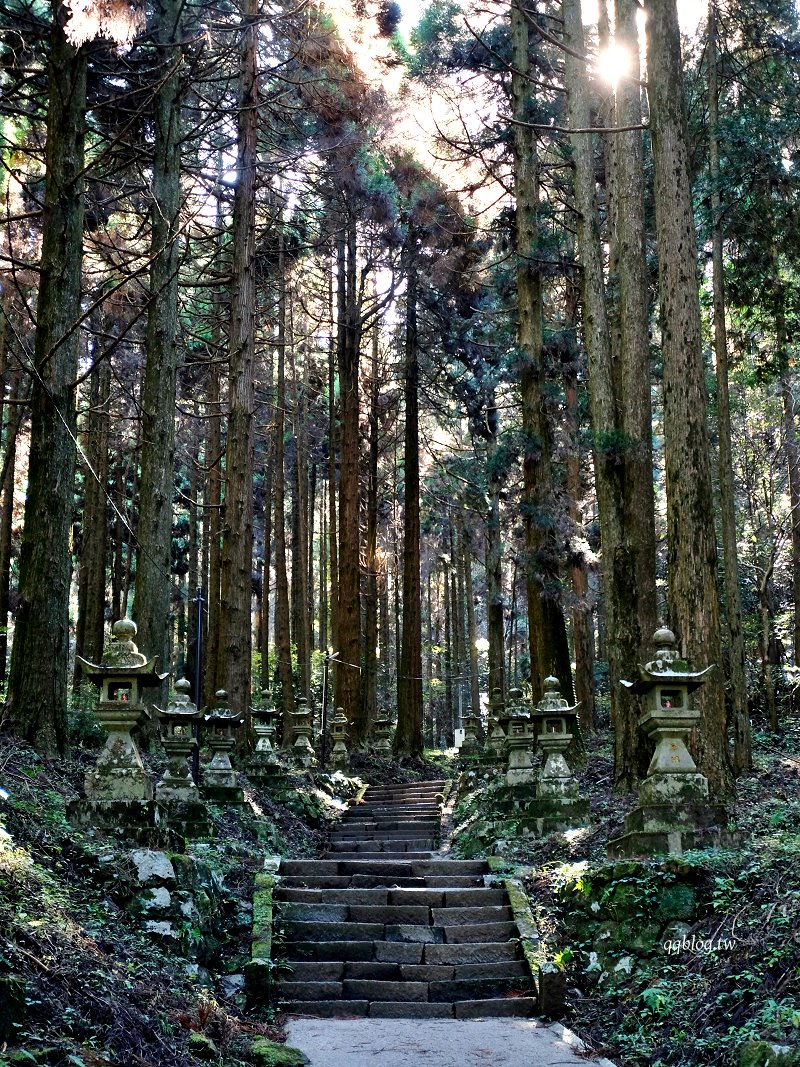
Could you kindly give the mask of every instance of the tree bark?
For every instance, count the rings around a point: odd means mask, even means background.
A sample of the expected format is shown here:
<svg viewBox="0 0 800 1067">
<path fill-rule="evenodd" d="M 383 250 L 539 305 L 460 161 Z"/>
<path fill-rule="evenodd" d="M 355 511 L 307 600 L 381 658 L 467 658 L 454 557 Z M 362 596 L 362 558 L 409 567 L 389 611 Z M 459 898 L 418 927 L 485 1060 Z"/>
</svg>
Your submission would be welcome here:
<svg viewBox="0 0 800 1067">
<path fill-rule="evenodd" d="M 32 392 L 28 487 L 20 555 L 19 598 L 9 679 L 8 702 L 13 731 L 45 754 L 65 753 L 67 739 L 67 683 L 69 644 L 70 536 L 73 508 L 75 463 L 75 379 L 77 370 L 84 207 L 84 140 L 86 93 L 86 51 L 69 44 L 64 31 L 67 12 L 60 0 L 52 0 L 53 21 L 48 69 L 48 99 L 45 189 Z"/>
<path fill-rule="evenodd" d="M 393 752 L 399 758 L 421 758 L 423 751 L 423 702 L 421 632 L 420 515 L 419 413 L 419 382 L 417 304 L 417 270 L 415 240 L 412 234 L 409 239 L 413 246 L 407 250 L 407 270 L 405 359 L 404 512 L 403 555 L 402 635 L 398 679 L 398 715 Z"/>
<path fill-rule="evenodd" d="M 688 136 L 684 104 L 679 27 L 675 0 L 650 0 L 646 3 L 648 71 L 662 331 L 665 452 L 667 500 L 668 574 L 671 620 L 684 656 L 695 670 L 715 663 L 715 673 L 695 697 L 700 714 L 698 753 L 700 771 L 707 776 L 713 794 L 724 795 L 733 791 L 733 779 L 727 739 L 720 635 L 719 600 L 716 582 L 717 554 L 713 515 L 713 502 L 696 263 L 697 257 L 689 173 Z"/>
<path fill-rule="evenodd" d="M 230 706 L 248 716 L 250 707 L 252 638 L 251 633 L 253 520 L 252 473 L 254 394 L 253 371 L 255 323 L 255 302 L 256 158 L 258 131 L 258 0 L 246 0 L 242 14 L 237 159 L 237 174 L 233 210 L 233 253 L 229 355 L 228 432 L 226 450 L 225 508 L 220 575 L 220 664 Z"/>
<path fill-rule="evenodd" d="M 137 642 L 147 656 L 156 655 L 162 672 L 170 669 L 168 628 L 171 587 L 171 552 L 175 439 L 175 413 L 178 360 L 177 336 L 181 149 L 181 0 L 158 0 L 157 41 L 164 73 L 160 80 L 155 107 L 155 144 L 152 179 L 150 295 L 147 320 L 145 366 L 141 400 L 142 414 L 142 441 L 137 554 L 133 614 L 139 627 Z M 166 697 L 169 686 L 166 680 L 159 695 L 152 697 L 157 704 Z"/>
<path fill-rule="evenodd" d="M 342 708 L 350 720 L 359 715 L 361 682 L 360 667 L 361 637 L 360 570 L 360 511 L 359 470 L 360 466 L 359 427 L 360 402 L 359 379 L 360 330 L 357 300 L 356 218 L 348 211 L 345 223 L 344 257 L 339 270 L 339 285 L 344 287 L 344 321 L 339 332 L 340 341 L 338 354 L 341 410 L 341 431 L 339 521 L 337 635 L 340 657 L 335 666 L 335 705 Z"/>
<path fill-rule="evenodd" d="M 525 123 L 530 120 L 530 67 L 528 23 L 518 1 L 511 5 L 512 65 L 512 110 L 515 119 L 513 149 L 514 161 L 515 227 L 519 368 L 522 404 L 523 442 L 523 519 L 525 531 L 525 560 L 532 701 L 541 699 L 543 678 L 553 673 L 559 677 L 562 694 L 571 700 L 573 687 L 565 623 L 560 601 L 559 550 L 551 519 L 554 505 L 552 457 L 552 434 L 544 396 L 545 377 L 542 338 L 542 282 L 535 256 L 538 242 L 539 190 L 539 163 L 534 133 Z"/>
<path fill-rule="evenodd" d="M 373 328 L 370 379 L 369 430 L 369 452 L 367 486 L 365 567 L 364 608 L 364 676 L 362 690 L 362 711 L 354 733 L 356 743 L 362 743 L 368 733 L 370 724 L 374 719 L 377 707 L 378 593 L 378 574 L 379 564 L 377 548 L 379 488 L 378 474 L 379 440 L 378 404 L 380 389 L 378 362 L 379 329 L 380 321 L 377 317 Z"/>
<path fill-rule="evenodd" d="M 744 641 L 739 573 L 729 385 L 729 369 L 724 278 L 719 146 L 717 130 L 719 120 L 718 100 L 716 2 L 710 0 L 708 24 L 709 114 L 709 165 L 711 185 L 713 296 L 714 316 L 714 347 L 716 363 L 718 449 L 718 464 L 725 598 L 725 617 L 727 625 L 729 652 L 729 697 L 734 735 L 733 765 L 736 775 L 744 774 L 752 768 L 752 743 L 748 707 Z"/>
</svg>

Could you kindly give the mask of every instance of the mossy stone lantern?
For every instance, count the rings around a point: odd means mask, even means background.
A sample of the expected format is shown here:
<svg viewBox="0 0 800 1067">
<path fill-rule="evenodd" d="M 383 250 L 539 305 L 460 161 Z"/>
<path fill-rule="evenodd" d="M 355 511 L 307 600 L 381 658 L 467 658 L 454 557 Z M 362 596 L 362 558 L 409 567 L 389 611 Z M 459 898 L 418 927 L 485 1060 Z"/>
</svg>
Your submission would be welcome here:
<svg viewBox="0 0 800 1067">
<path fill-rule="evenodd" d="M 573 739 L 570 725 L 576 721 L 576 712 L 579 705 L 570 705 L 560 692 L 560 683 L 556 677 L 548 676 L 543 683 L 544 695 L 535 708 L 533 716 L 538 745 L 542 752 L 543 759 L 538 781 L 538 797 L 553 797 L 576 798 L 578 793 L 577 782 L 567 762 L 566 755 Z"/>
<path fill-rule="evenodd" d="M 506 740 L 508 755 L 508 767 L 505 780 L 508 786 L 531 785 L 536 777 L 531 758 L 531 750 L 533 739 L 530 715 L 524 704 L 523 692 L 518 689 L 510 689 L 509 694 L 509 701 L 507 709 L 508 725 Z"/>
<path fill-rule="evenodd" d="M 299 697 L 296 702 L 296 709 L 290 713 L 294 740 L 291 749 L 291 761 L 298 770 L 308 770 L 314 767 L 317 761 L 312 743 L 313 733 L 313 712 L 306 697 Z"/>
<path fill-rule="evenodd" d="M 477 732 L 480 719 L 478 715 L 473 713 L 471 706 L 466 708 L 462 718 L 464 730 L 464 738 L 461 745 L 460 752 L 464 755 L 470 755 L 477 752 L 479 748 Z"/>
<path fill-rule="evenodd" d="M 192 776 L 188 760 L 197 745 L 195 732 L 201 716 L 196 706 L 190 699 L 191 684 L 185 677 L 175 682 L 175 696 L 164 710 L 157 708 L 161 729 L 161 741 L 168 758 L 168 768 L 156 788 L 156 798 L 159 803 L 167 803 L 172 801 L 199 802 L 199 790 Z"/>
<path fill-rule="evenodd" d="M 738 847 L 742 836 L 726 829 L 727 816 L 721 804 L 709 802 L 708 780 L 699 771 L 687 747 L 690 730 L 700 722 L 699 712 L 690 706 L 690 695 L 705 682 L 713 666 L 695 672 L 679 657 L 675 635 L 663 626 L 655 632 L 653 639 L 656 649 L 654 659 L 639 668 L 639 679 L 621 683 L 641 697 L 643 710 L 638 725 L 655 743 L 655 750 L 645 779 L 639 789 L 639 804 L 626 818 L 624 835 L 608 843 L 608 856 L 613 858 L 664 853 L 678 855 L 689 849 L 716 847 Z"/>
<path fill-rule="evenodd" d="M 374 754 L 380 758 L 390 760 L 392 755 L 392 750 L 390 738 L 392 724 L 390 716 L 383 710 L 379 710 L 376 714 L 372 726 L 372 750 Z"/>
<path fill-rule="evenodd" d="M 225 803 L 238 804 L 243 802 L 243 790 L 239 787 L 236 773 L 231 763 L 230 756 L 236 744 L 236 730 L 244 725 L 244 716 L 228 707 L 227 691 L 221 689 L 215 693 L 215 707 L 205 714 L 204 719 L 207 729 L 207 743 L 212 755 L 211 761 L 203 767 L 202 778 L 202 793 L 208 799 Z"/>
<path fill-rule="evenodd" d="M 279 772 L 280 767 L 274 747 L 275 727 L 273 721 L 276 711 L 271 703 L 268 690 L 263 690 L 261 694 L 261 701 L 258 705 L 251 707 L 251 713 L 256 740 L 255 750 L 248 763 L 247 771 L 250 777 L 257 779 L 266 779 L 274 777 Z"/>
<path fill-rule="evenodd" d="M 336 770 L 345 771 L 349 769 L 350 758 L 347 746 L 347 731 L 350 724 L 342 708 L 338 707 L 331 724 L 331 733 L 333 741 L 333 746 L 330 757 L 330 766 Z"/>
<path fill-rule="evenodd" d="M 155 670 L 156 657 L 148 658 L 139 651 L 135 641 L 137 626 L 131 619 L 121 619 L 112 626 L 112 640 L 99 666 L 77 656 L 83 674 L 102 691 L 94 712 L 108 733 L 107 741 L 93 769 L 85 776 L 86 800 L 105 803 L 128 802 L 150 802 L 153 797 L 153 788 L 130 730 L 148 714 L 143 702 L 143 690 L 160 686 L 169 673 L 160 674 Z"/>
<path fill-rule="evenodd" d="M 488 758 L 497 762 L 504 762 L 506 753 L 506 734 L 501 723 L 505 716 L 505 703 L 500 687 L 492 690 L 489 705 L 487 731 L 486 750 Z"/>
</svg>

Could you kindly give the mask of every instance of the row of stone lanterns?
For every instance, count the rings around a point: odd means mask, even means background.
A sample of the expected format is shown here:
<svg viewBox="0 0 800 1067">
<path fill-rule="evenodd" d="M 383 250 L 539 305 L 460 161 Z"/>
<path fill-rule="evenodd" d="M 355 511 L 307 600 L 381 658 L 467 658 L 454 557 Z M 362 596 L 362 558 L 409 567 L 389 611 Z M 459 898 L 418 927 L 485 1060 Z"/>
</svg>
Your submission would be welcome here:
<svg viewBox="0 0 800 1067">
<path fill-rule="evenodd" d="M 695 765 L 687 746 L 690 731 L 699 724 L 699 713 L 690 707 L 690 694 L 703 685 L 712 668 L 693 673 L 679 658 L 674 633 L 663 627 L 654 633 L 655 658 L 640 668 L 637 681 L 621 683 L 642 697 L 643 711 L 638 723 L 644 734 L 656 744 L 647 775 L 639 789 L 639 804 L 626 818 L 624 834 L 608 843 L 609 857 L 683 853 L 687 849 L 714 847 L 738 847 L 742 836 L 727 829 L 727 816 L 723 805 L 709 802 L 708 782 Z M 477 739 L 478 718 L 469 708 L 463 718 L 465 733 L 462 754 L 479 754 L 479 766 L 506 765 L 505 785 L 512 793 L 528 827 L 540 833 L 585 826 L 588 820 L 588 801 L 579 796 L 577 780 L 567 760 L 580 738 L 576 704 L 572 706 L 560 695 L 558 679 L 551 677 L 544 680 L 544 697 L 531 709 L 525 708 L 522 691 L 511 689 L 507 706 L 500 690 L 494 690 L 490 701 L 486 742 L 482 754 Z M 537 772 L 531 756 L 541 752 L 541 764 Z"/>
</svg>

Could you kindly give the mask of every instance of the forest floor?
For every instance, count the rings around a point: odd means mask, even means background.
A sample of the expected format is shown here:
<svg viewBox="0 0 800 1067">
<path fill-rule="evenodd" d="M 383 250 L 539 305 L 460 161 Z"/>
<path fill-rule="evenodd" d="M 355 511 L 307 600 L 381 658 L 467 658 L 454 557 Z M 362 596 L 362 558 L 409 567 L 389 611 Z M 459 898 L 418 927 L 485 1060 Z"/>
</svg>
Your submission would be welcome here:
<svg viewBox="0 0 800 1067">
<path fill-rule="evenodd" d="M 541 839 L 506 837 L 495 849 L 521 873 L 543 940 L 543 955 L 557 962 L 568 978 L 568 1009 L 560 1018 L 594 1050 L 624 1067 L 687 1067 L 691 1065 L 800 1064 L 800 720 L 787 718 L 779 735 L 754 731 L 754 770 L 737 782 L 737 799 L 730 807 L 730 825 L 743 831 L 746 840 L 741 851 L 693 851 L 679 861 L 606 862 L 606 844 L 623 831 L 624 815 L 636 804 L 636 796 L 613 794 L 613 748 L 608 733 L 589 740 L 587 765 L 579 774 L 582 795 L 591 798 L 591 827 Z M 760 1041 L 784 1048 L 783 1059 Z M 665 900 L 676 907 L 665 913 Z"/>
<path fill-rule="evenodd" d="M 94 753 L 77 747 L 70 760 L 43 760 L 24 744 L 0 735 L 0 1067 L 29 1063 L 81 1067 L 121 1064 L 142 1067 L 195 1067 L 203 1060 L 231 1067 L 268 1063 L 253 1052 L 258 1038 L 282 1039 L 281 1016 L 245 1012 L 242 993 L 232 981 L 249 949 L 252 883 L 266 853 L 297 856 L 314 854 L 360 779 L 381 782 L 449 777 L 454 769 L 445 755 L 410 768 L 355 756 L 351 779 L 322 774 L 294 779 L 280 797 L 248 788 L 250 804 L 239 811 L 211 808 L 217 836 L 190 851 L 218 873 L 222 888 L 217 926 L 205 933 L 202 953 L 180 955 L 146 935 L 120 863 L 109 861 L 109 844 L 75 829 L 66 818 L 66 803 L 77 795 Z M 618 834 L 635 797 L 612 795 L 612 757 L 608 738 L 591 739 L 581 786 L 591 799 L 592 827 L 535 841 L 508 836 L 497 850 L 523 875 L 548 956 L 565 969 L 569 988 L 566 1022 L 588 1045 L 623 1067 L 735 1064 L 743 1042 L 757 1038 L 800 1049 L 800 723 L 791 721 L 779 737 L 756 733 L 754 773 L 739 781 L 733 821 L 749 835 L 741 853 L 697 853 L 672 870 L 656 863 L 614 868 L 605 863 L 605 843 Z M 701 942 L 732 932 L 732 949 L 667 953 L 657 945 L 636 959 L 636 967 L 604 979 L 590 965 L 586 915 L 574 903 L 589 884 L 616 898 L 622 884 L 635 921 L 645 926 L 664 877 L 690 883 L 695 912 L 685 928 Z M 636 939 L 635 922 L 622 933 Z"/>
</svg>

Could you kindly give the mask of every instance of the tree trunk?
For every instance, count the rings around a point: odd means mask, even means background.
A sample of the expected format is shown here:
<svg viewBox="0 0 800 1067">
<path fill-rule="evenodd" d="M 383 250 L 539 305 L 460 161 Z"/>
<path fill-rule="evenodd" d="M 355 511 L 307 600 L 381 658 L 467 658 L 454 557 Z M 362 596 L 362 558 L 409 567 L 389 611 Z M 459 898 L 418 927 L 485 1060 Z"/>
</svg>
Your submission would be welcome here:
<svg viewBox="0 0 800 1067">
<path fill-rule="evenodd" d="M 378 591 L 378 571 L 379 565 L 377 549 L 379 483 L 378 482 L 379 432 L 378 405 L 380 386 L 378 371 L 378 349 L 380 320 L 376 318 L 373 329 L 371 363 L 369 421 L 369 458 L 367 487 L 365 568 L 364 609 L 364 676 L 362 690 L 362 711 L 354 733 L 354 739 L 358 745 L 364 741 L 377 709 Z"/>
<path fill-rule="evenodd" d="M 342 708 L 351 721 L 359 714 L 361 681 L 360 670 L 361 635 L 360 574 L 359 417 L 359 321 L 357 301 L 356 218 L 348 213 L 346 220 L 346 241 L 342 250 L 344 254 L 339 265 L 339 285 L 344 287 L 344 322 L 339 332 L 340 341 L 338 354 L 340 387 L 341 421 L 339 520 L 337 635 L 340 658 L 335 667 L 335 705 Z"/>
<path fill-rule="evenodd" d="M 251 639 L 253 522 L 252 469 L 254 394 L 253 371 L 255 323 L 255 260 L 256 155 L 258 131 L 258 0 L 246 0 L 242 14 L 237 159 L 237 173 L 233 209 L 233 254 L 229 351 L 228 432 L 226 450 L 225 510 L 220 575 L 220 665 L 231 708 L 249 716 L 251 688 Z"/>
<path fill-rule="evenodd" d="M 405 371 L 404 502 L 402 632 L 398 682 L 398 715 L 393 752 L 399 758 L 418 758 L 423 754 L 423 692 L 422 688 L 420 534 L 419 396 L 419 380 L 417 314 L 417 271 L 415 237 L 410 235 L 411 246 L 407 251 L 407 272 L 405 355 Z"/>
<path fill-rule="evenodd" d="M 286 406 L 285 367 L 287 304 L 287 283 L 284 248 L 284 237 L 282 232 L 279 236 L 279 257 L 278 274 L 279 298 L 277 332 L 277 371 L 275 413 L 274 498 L 275 560 L 276 585 L 275 602 L 275 629 L 276 673 L 280 687 L 284 747 L 292 741 L 289 715 L 295 708 L 293 684 L 290 627 L 290 608 L 286 553 L 285 518 L 285 410 Z"/>
<path fill-rule="evenodd" d="M 479 672 L 477 643 L 477 631 L 475 613 L 470 536 L 462 514 L 459 518 L 461 553 L 467 614 L 467 638 L 468 644 L 471 706 L 475 715 L 480 715 L 480 701 Z"/>
<path fill-rule="evenodd" d="M 52 0 L 53 21 L 48 73 L 46 169 L 32 395 L 28 483 L 20 557 L 19 598 L 9 680 L 8 701 L 13 731 L 45 754 L 65 753 L 67 738 L 67 681 L 69 646 L 70 536 L 73 508 L 75 463 L 75 378 L 77 370 L 84 205 L 84 135 L 86 96 L 86 52 L 68 43 L 63 26 L 68 13 L 60 0 Z"/>
<path fill-rule="evenodd" d="M 498 689 L 505 694 L 504 635 L 504 610 L 502 576 L 502 535 L 500 515 L 499 485 L 493 460 L 497 450 L 498 416 L 493 392 L 487 403 L 487 424 L 489 435 L 487 446 L 489 511 L 486 526 L 486 606 L 487 619 L 489 694 Z"/>
<path fill-rule="evenodd" d="M 745 773 L 752 768 L 752 743 L 748 707 L 745 656 L 738 560 L 738 546 L 736 526 L 736 503 L 733 470 L 724 276 L 719 147 L 717 131 L 719 119 L 718 104 L 716 0 L 710 0 L 708 28 L 709 110 L 709 163 L 711 187 L 713 289 L 714 315 L 714 347 L 716 362 L 718 449 L 718 463 L 725 598 L 725 615 L 728 633 L 729 655 L 729 696 L 734 733 L 733 764 L 737 776 Z M 799 480 L 795 477 L 793 489 L 797 490 Z M 800 577 L 800 558 L 796 566 Z"/>
<path fill-rule="evenodd" d="M 552 433 L 545 404 L 545 378 L 542 341 L 542 298 L 541 277 L 535 257 L 538 240 L 539 190 L 539 163 L 533 131 L 527 125 L 514 125 L 514 189 L 516 204 L 515 226 L 519 369 L 521 391 L 524 452 L 523 465 L 523 519 L 525 531 L 525 560 L 532 701 L 541 699 L 543 678 L 552 673 L 558 675 L 563 696 L 572 698 L 573 689 L 566 629 L 560 602 L 559 563 L 560 550 L 553 528 L 554 489 L 552 462 Z M 530 68 L 528 23 L 518 1 L 511 5 L 512 63 L 512 107 L 514 118 L 523 123 L 530 120 Z"/>
<path fill-rule="evenodd" d="M 148 308 L 145 367 L 141 398 L 142 416 L 142 439 L 137 558 L 133 613 L 138 626 L 137 642 L 146 656 L 158 655 L 159 668 L 164 672 L 170 668 L 168 628 L 171 587 L 171 552 L 175 442 L 175 412 L 178 358 L 177 348 L 180 184 L 181 162 L 181 0 L 158 0 L 157 40 L 164 69 L 155 102 L 155 145 L 152 177 L 150 298 Z M 166 698 L 169 686 L 166 680 L 159 694 L 152 697 L 155 704 Z"/>
<path fill-rule="evenodd" d="M 14 488 L 17 448 L 17 439 L 22 420 L 23 407 L 13 405 L 6 427 L 3 458 L 3 478 L 0 487 L 0 499 L 2 506 L 0 513 L 0 687 L 5 684 L 7 668 L 8 636 L 8 626 L 10 606 L 12 541 L 14 502 Z M 10 399 L 19 399 L 19 375 L 15 373 L 11 377 Z"/>
<path fill-rule="evenodd" d="M 684 656 L 695 670 L 716 663 L 716 671 L 695 697 L 700 714 L 698 757 L 701 772 L 705 774 L 715 795 L 729 794 L 734 786 L 727 739 L 719 619 L 719 600 L 716 582 L 717 553 L 713 516 L 713 502 L 696 263 L 697 257 L 689 174 L 688 137 L 684 105 L 679 28 L 675 0 L 647 0 L 646 9 L 648 76 L 654 171 L 662 335 L 669 594 L 671 620 Z"/>
</svg>

